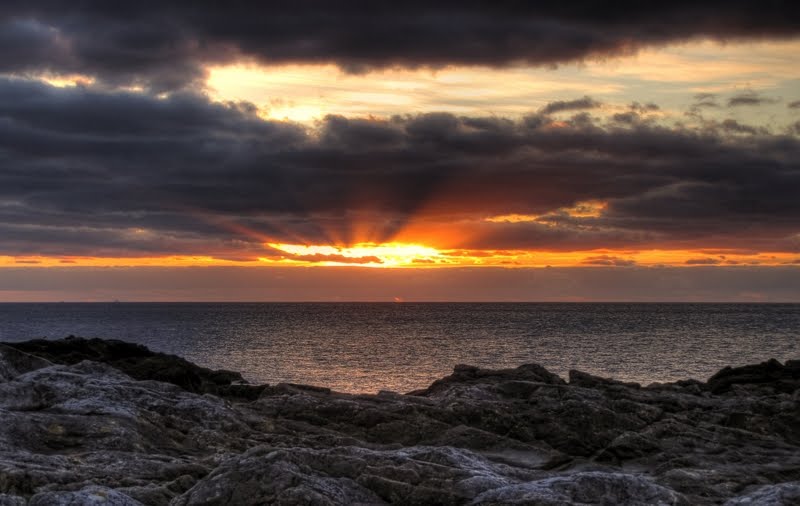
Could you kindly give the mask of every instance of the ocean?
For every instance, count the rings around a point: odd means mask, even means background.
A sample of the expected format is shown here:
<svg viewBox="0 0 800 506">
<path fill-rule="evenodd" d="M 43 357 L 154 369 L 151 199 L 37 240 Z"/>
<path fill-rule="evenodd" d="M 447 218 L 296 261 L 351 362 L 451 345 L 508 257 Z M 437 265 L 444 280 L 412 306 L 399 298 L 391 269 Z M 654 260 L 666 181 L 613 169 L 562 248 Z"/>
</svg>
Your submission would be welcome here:
<svg viewBox="0 0 800 506">
<path fill-rule="evenodd" d="M 570 369 L 645 384 L 690 378 L 705 379 L 724 366 L 800 358 L 800 304 L 651 304 L 603 303 L 77 303 L 0 303 L 0 341 L 18 341 L 36 338 L 59 338 L 71 335 L 120 339 L 143 344 L 154 350 L 179 355 L 205 367 L 237 370 L 253 383 L 291 382 L 318 385 L 345 392 L 412 391 L 450 373 L 454 365 L 462 363 L 494 368 L 514 367 L 526 363 L 538 363 L 565 377 Z"/>
</svg>

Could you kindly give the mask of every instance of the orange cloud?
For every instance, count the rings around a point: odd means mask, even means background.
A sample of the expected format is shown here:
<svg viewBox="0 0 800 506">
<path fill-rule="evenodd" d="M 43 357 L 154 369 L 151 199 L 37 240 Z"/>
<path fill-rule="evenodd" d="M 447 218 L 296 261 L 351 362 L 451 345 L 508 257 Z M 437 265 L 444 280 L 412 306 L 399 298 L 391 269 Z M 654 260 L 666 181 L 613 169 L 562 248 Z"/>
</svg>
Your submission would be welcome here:
<svg viewBox="0 0 800 506">
<path fill-rule="evenodd" d="M 270 245 L 284 254 L 271 257 L 249 258 L 198 256 L 134 257 L 96 257 L 0 256 L 0 268 L 24 267 L 28 268 L 117 267 L 269 266 L 317 266 L 321 267 L 355 265 L 371 267 L 393 268 L 506 267 L 534 267 L 661 266 L 684 267 L 716 265 L 742 266 L 753 265 L 765 266 L 796 265 L 800 260 L 796 253 L 776 252 L 743 252 L 734 250 L 712 257 L 705 254 L 704 250 L 673 250 L 667 249 L 631 250 L 598 249 L 582 251 L 573 251 L 437 249 L 416 244 L 389 243 L 385 244 L 361 244 L 348 248 L 320 245 Z"/>
</svg>

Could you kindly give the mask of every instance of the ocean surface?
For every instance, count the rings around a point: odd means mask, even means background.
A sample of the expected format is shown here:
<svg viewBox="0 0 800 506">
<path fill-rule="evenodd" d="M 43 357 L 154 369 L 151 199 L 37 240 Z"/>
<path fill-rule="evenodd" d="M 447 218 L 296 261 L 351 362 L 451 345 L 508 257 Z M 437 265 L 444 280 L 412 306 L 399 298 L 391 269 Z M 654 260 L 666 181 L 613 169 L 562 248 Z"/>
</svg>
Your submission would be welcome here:
<svg viewBox="0 0 800 506">
<path fill-rule="evenodd" d="M 202 366 L 240 371 L 252 383 L 292 382 L 319 385 L 346 392 L 408 391 L 423 387 L 450 373 L 455 364 L 463 363 L 496 368 L 514 367 L 526 363 L 538 363 L 565 377 L 569 369 L 646 384 L 689 378 L 705 379 L 725 365 L 742 365 L 776 358 L 782 361 L 800 358 L 800 304 L 753 304 L 489 303 L 462 304 L 440 303 L 72 303 L 32 304 L 0 304 L 0 341 L 17 341 L 35 338 L 59 338 L 72 335 L 121 339 L 146 345 L 154 350 L 180 355 Z"/>
</svg>

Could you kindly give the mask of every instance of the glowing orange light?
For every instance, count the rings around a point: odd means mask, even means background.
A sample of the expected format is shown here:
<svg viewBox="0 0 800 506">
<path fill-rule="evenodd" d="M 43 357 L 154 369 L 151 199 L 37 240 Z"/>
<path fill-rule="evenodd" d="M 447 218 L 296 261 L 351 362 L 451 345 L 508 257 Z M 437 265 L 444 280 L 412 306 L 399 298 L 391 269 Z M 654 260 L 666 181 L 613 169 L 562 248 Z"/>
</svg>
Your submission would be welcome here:
<svg viewBox="0 0 800 506">
<path fill-rule="evenodd" d="M 267 246 L 292 255 L 288 260 L 302 261 L 309 257 L 319 259 L 323 264 L 336 265 L 347 263 L 346 259 L 369 259 L 360 265 L 368 266 L 392 267 L 413 265 L 421 260 L 434 262 L 442 256 L 441 252 L 434 248 L 416 244 L 394 243 L 377 244 L 371 243 L 360 243 L 350 247 L 339 247 L 327 245 L 305 245 L 269 243 Z M 325 257 L 331 258 L 327 261 Z"/>
<path fill-rule="evenodd" d="M 417 244 L 395 243 L 378 244 L 362 243 L 347 248 L 328 245 L 269 244 L 271 248 L 279 253 L 271 256 L 236 258 L 232 251 L 231 257 L 198 256 L 128 257 L 90 257 L 0 256 L 0 268 L 60 268 L 101 267 L 106 268 L 228 266 L 252 267 L 275 266 L 289 267 L 334 266 L 349 266 L 397 268 L 498 267 L 510 268 L 533 267 L 574 267 L 578 268 L 607 267 L 620 268 L 636 266 L 641 267 L 775 266 L 782 265 L 800 265 L 800 258 L 796 253 L 780 252 L 747 252 L 719 249 L 672 250 L 668 249 L 630 250 L 599 249 L 575 251 L 458 249 L 438 249 Z"/>
<path fill-rule="evenodd" d="M 549 214 L 565 214 L 570 217 L 575 218 L 595 218 L 599 217 L 604 213 L 608 206 L 607 201 L 597 200 L 587 200 L 578 202 L 571 206 L 559 208 Z M 518 223 L 542 221 L 548 221 L 542 215 L 516 214 L 495 215 L 484 219 L 484 221 L 495 223 Z"/>
<path fill-rule="evenodd" d="M 495 223 L 519 223 L 539 221 L 540 215 L 507 214 L 503 215 L 492 216 L 484 219 L 485 221 Z"/>
<path fill-rule="evenodd" d="M 597 217 L 601 216 L 608 206 L 607 202 L 599 200 L 588 200 L 586 201 L 581 201 L 570 207 L 560 209 L 571 217 L 582 218 Z"/>
</svg>

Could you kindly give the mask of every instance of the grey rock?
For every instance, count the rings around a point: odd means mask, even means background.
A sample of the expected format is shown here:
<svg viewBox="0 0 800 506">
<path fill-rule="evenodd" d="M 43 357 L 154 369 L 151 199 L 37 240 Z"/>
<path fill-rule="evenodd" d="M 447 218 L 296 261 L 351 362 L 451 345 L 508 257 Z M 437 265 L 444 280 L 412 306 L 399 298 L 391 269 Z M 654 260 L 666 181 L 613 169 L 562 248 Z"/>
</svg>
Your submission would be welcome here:
<svg viewBox="0 0 800 506">
<path fill-rule="evenodd" d="M 643 387 L 572 371 L 569 384 L 536 364 L 498 371 L 458 365 L 453 374 L 411 394 L 356 395 L 334 392 L 327 388 L 293 384 L 251 386 L 246 395 L 232 394 L 236 373 L 208 371 L 182 360 L 123 343 L 73 339 L 64 341 L 39 341 L 0 348 L 0 504 L 140 504 L 151 505 L 238 504 L 725 504 L 793 504 L 800 491 L 800 390 L 797 380 L 798 362 L 773 362 L 721 371 L 708 382 L 687 381 Z"/>
<path fill-rule="evenodd" d="M 494 462 L 471 451 L 449 447 L 409 447 L 397 450 L 371 450 L 358 447 L 348 446 L 324 449 L 292 448 L 279 449 L 266 447 L 256 448 L 226 462 L 174 503 L 178 505 L 201 504 L 255 504 L 290 503 L 300 498 L 321 504 L 382 504 L 386 503 L 461 504 L 485 490 L 535 477 L 541 473 Z"/>
<path fill-rule="evenodd" d="M 0 494 L 0 506 L 24 506 L 28 503 L 24 498 L 16 495 Z"/>
<path fill-rule="evenodd" d="M 792 506 L 800 504 L 800 480 L 794 482 L 763 486 L 745 495 L 736 497 L 726 502 L 724 506 Z"/>
<path fill-rule="evenodd" d="M 226 397 L 249 399 L 255 399 L 264 387 L 248 385 L 239 372 L 220 370 L 212 370 L 198 366 L 180 357 L 151 351 L 144 346 L 118 340 L 90 339 L 71 336 L 58 340 L 38 339 L 24 342 L 6 343 L 6 347 L 41 357 L 57 364 L 72 365 L 87 360 L 108 364 L 138 380 L 154 380 L 176 384 L 188 391 L 201 394 L 210 393 Z M 0 379 L 2 376 L 2 366 L 0 366 Z"/>
<path fill-rule="evenodd" d="M 52 365 L 53 364 L 44 359 L 18 350 L 12 347 L 0 344 L 0 382 L 7 381 L 23 373 Z"/>
<path fill-rule="evenodd" d="M 511 486 L 499 487 L 479 495 L 470 504 L 484 506 L 510 504 L 543 505 L 563 505 L 568 504 L 634 506 L 668 506 L 687 505 L 690 503 L 682 495 L 642 477 L 629 474 L 597 472 L 585 472 L 564 476 L 560 476 Z"/>
<path fill-rule="evenodd" d="M 141 506 L 143 504 L 117 491 L 105 487 L 93 486 L 88 486 L 78 491 L 72 492 L 67 491 L 53 492 L 45 492 L 34 495 L 29 502 L 29 506 Z"/>
</svg>

